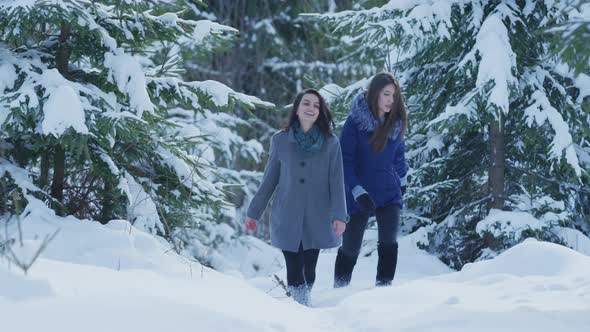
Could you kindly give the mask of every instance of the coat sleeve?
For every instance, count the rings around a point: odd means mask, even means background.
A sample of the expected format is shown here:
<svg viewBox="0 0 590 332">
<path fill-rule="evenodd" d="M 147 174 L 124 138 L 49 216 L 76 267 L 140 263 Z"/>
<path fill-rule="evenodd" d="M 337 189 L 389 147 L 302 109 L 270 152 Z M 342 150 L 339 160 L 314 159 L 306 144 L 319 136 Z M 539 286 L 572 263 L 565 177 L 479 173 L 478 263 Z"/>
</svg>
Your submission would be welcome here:
<svg viewBox="0 0 590 332">
<path fill-rule="evenodd" d="M 345 188 L 347 192 L 351 192 L 356 186 L 360 186 L 360 182 L 355 171 L 355 155 L 357 147 L 357 132 L 356 127 L 352 119 L 348 117 L 343 126 L 340 143 L 342 154 Z"/>
<path fill-rule="evenodd" d="M 247 216 L 257 220 L 259 220 L 267 206 L 271 196 L 274 192 L 279 180 L 280 172 L 280 162 L 277 155 L 277 146 L 276 141 L 278 135 L 274 135 L 271 141 L 269 158 L 266 165 L 262 181 L 247 210 Z"/>
<path fill-rule="evenodd" d="M 406 176 L 408 167 L 407 166 L 405 156 L 405 139 L 402 138 L 402 140 L 398 146 L 395 153 L 394 158 L 394 166 L 395 170 L 399 177 L 401 186 L 406 185 Z"/>
<path fill-rule="evenodd" d="M 344 179 L 343 164 L 341 148 L 337 140 L 335 140 L 335 146 L 332 151 L 330 159 L 330 170 L 329 181 L 330 197 L 332 208 L 331 215 L 332 221 L 337 220 L 346 221 L 347 219 L 346 203 Z"/>
</svg>

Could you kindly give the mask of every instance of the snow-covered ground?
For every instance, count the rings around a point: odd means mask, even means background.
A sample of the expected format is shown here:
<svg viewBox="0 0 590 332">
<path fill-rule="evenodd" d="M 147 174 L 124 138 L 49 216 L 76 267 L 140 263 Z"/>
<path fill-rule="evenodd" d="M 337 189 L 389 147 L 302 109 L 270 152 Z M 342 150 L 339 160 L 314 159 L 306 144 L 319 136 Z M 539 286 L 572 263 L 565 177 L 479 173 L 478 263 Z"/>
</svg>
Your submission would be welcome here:
<svg viewBox="0 0 590 332">
<path fill-rule="evenodd" d="M 177 331 L 496 331 L 587 331 L 590 326 L 590 258 L 565 247 L 549 243 L 527 240 L 491 260 L 467 265 L 461 272 L 451 271 L 437 259 L 416 248 L 411 235 L 400 239 L 401 255 L 394 286 L 389 288 L 373 288 L 377 253 L 371 253 L 374 231 L 368 230 L 367 243 L 348 288 L 333 290 L 331 284 L 335 251 L 322 251 L 318 265 L 318 278 L 312 294 L 313 309 L 300 306 L 285 296 L 269 275 L 245 279 L 234 273 L 222 274 L 174 253 L 165 242 L 129 225 L 126 221 L 114 221 L 105 226 L 92 222 L 33 213 L 22 219 L 24 249 L 15 246 L 15 254 L 26 260 L 43 237 L 59 227 L 60 231 L 26 276 L 6 259 L 0 261 L 0 312 L 2 331 Z M 264 257 L 282 259 L 281 253 L 267 248 Z M 277 274 L 284 279 L 284 270 L 277 270 Z"/>
</svg>

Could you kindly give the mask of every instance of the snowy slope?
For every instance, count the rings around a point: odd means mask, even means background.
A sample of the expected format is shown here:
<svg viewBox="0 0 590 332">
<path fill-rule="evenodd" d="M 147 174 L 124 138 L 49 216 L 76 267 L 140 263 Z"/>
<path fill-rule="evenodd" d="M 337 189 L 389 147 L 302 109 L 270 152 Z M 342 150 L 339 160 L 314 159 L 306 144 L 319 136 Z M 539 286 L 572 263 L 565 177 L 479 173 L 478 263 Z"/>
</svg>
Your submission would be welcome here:
<svg viewBox="0 0 590 332">
<path fill-rule="evenodd" d="M 25 247 L 15 246 L 14 251 L 18 258 L 26 261 L 41 239 L 59 229 L 59 233 L 26 276 L 5 259 L 0 259 L 0 308 L 3 331 L 131 331 L 183 331 L 189 329 L 201 331 L 316 331 L 330 329 L 309 310 L 290 301 L 279 301 L 248 285 L 244 280 L 217 272 L 174 253 L 164 241 L 132 226 L 124 220 L 116 220 L 105 226 L 93 221 L 57 217 L 40 205 L 21 220 Z M 14 231 L 17 224 L 13 221 L 8 229 Z"/>
<path fill-rule="evenodd" d="M 314 308 L 302 307 L 281 294 L 280 287 L 275 288 L 269 277 L 258 277 L 247 280 L 214 271 L 173 253 L 165 243 L 123 221 L 116 221 L 106 227 L 94 222 L 52 216 L 39 206 L 39 214 L 32 213 L 22 221 L 25 243 L 32 246 L 47 233 L 59 226 L 60 232 L 26 276 L 5 260 L 0 261 L 0 308 L 3 331 L 160 331 L 164 329 L 170 331 L 393 331 L 586 331 L 590 324 L 590 257 L 555 244 L 528 240 L 490 260 L 466 265 L 462 272 L 452 272 L 435 258 L 417 249 L 411 235 L 400 239 L 401 257 L 397 276 L 392 288 L 373 288 L 376 254 L 370 252 L 375 231 L 369 230 L 366 237 L 367 243 L 354 275 L 351 288 L 331 290 L 331 277 L 335 251 L 321 252 L 317 283 L 312 295 Z M 16 248 L 14 252 L 25 257 L 28 251 Z M 284 278 L 284 271 L 277 271 L 279 277 Z"/>
</svg>

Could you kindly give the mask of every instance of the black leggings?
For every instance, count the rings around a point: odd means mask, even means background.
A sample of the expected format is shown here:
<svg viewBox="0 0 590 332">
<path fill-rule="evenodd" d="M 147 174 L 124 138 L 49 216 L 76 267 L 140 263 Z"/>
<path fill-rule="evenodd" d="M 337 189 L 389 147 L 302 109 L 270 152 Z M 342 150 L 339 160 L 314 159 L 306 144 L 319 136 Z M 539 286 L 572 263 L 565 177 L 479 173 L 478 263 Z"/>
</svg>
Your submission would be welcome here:
<svg viewBox="0 0 590 332">
<path fill-rule="evenodd" d="M 306 284 L 310 287 L 315 282 L 316 274 L 315 272 L 320 249 L 312 249 L 304 250 L 301 243 L 298 252 L 282 251 L 285 258 L 287 273 L 287 284 L 290 286 L 298 286 Z"/>
<path fill-rule="evenodd" d="M 343 242 L 340 251 L 347 256 L 355 258 L 359 255 L 365 230 L 368 222 L 369 216 L 366 214 L 361 213 L 351 215 L 345 231 L 343 234 Z M 378 238 L 379 244 L 393 244 L 397 242 L 397 234 L 399 229 L 400 217 L 400 209 L 398 205 L 391 205 L 382 207 L 376 209 L 376 218 L 378 226 Z"/>
</svg>

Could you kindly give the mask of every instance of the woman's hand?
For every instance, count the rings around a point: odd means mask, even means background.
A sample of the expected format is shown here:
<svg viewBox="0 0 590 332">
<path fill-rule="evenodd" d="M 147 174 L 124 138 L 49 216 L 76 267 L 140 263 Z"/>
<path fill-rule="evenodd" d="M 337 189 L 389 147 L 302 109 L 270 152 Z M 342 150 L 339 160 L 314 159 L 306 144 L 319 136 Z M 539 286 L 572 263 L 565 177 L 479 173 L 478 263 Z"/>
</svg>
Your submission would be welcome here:
<svg viewBox="0 0 590 332">
<path fill-rule="evenodd" d="M 246 217 L 245 224 L 244 222 L 245 226 L 246 229 L 254 232 L 255 230 L 256 232 L 257 220 L 250 217 Z"/>
<path fill-rule="evenodd" d="M 337 237 L 341 236 L 343 232 L 344 232 L 346 228 L 346 224 L 344 221 L 340 220 L 334 220 L 333 223 L 333 228 L 334 232 Z"/>
<path fill-rule="evenodd" d="M 374 213 L 376 208 L 375 204 L 373 200 L 369 195 L 368 193 L 364 193 L 357 197 L 356 200 L 362 211 L 368 213 Z"/>
</svg>

